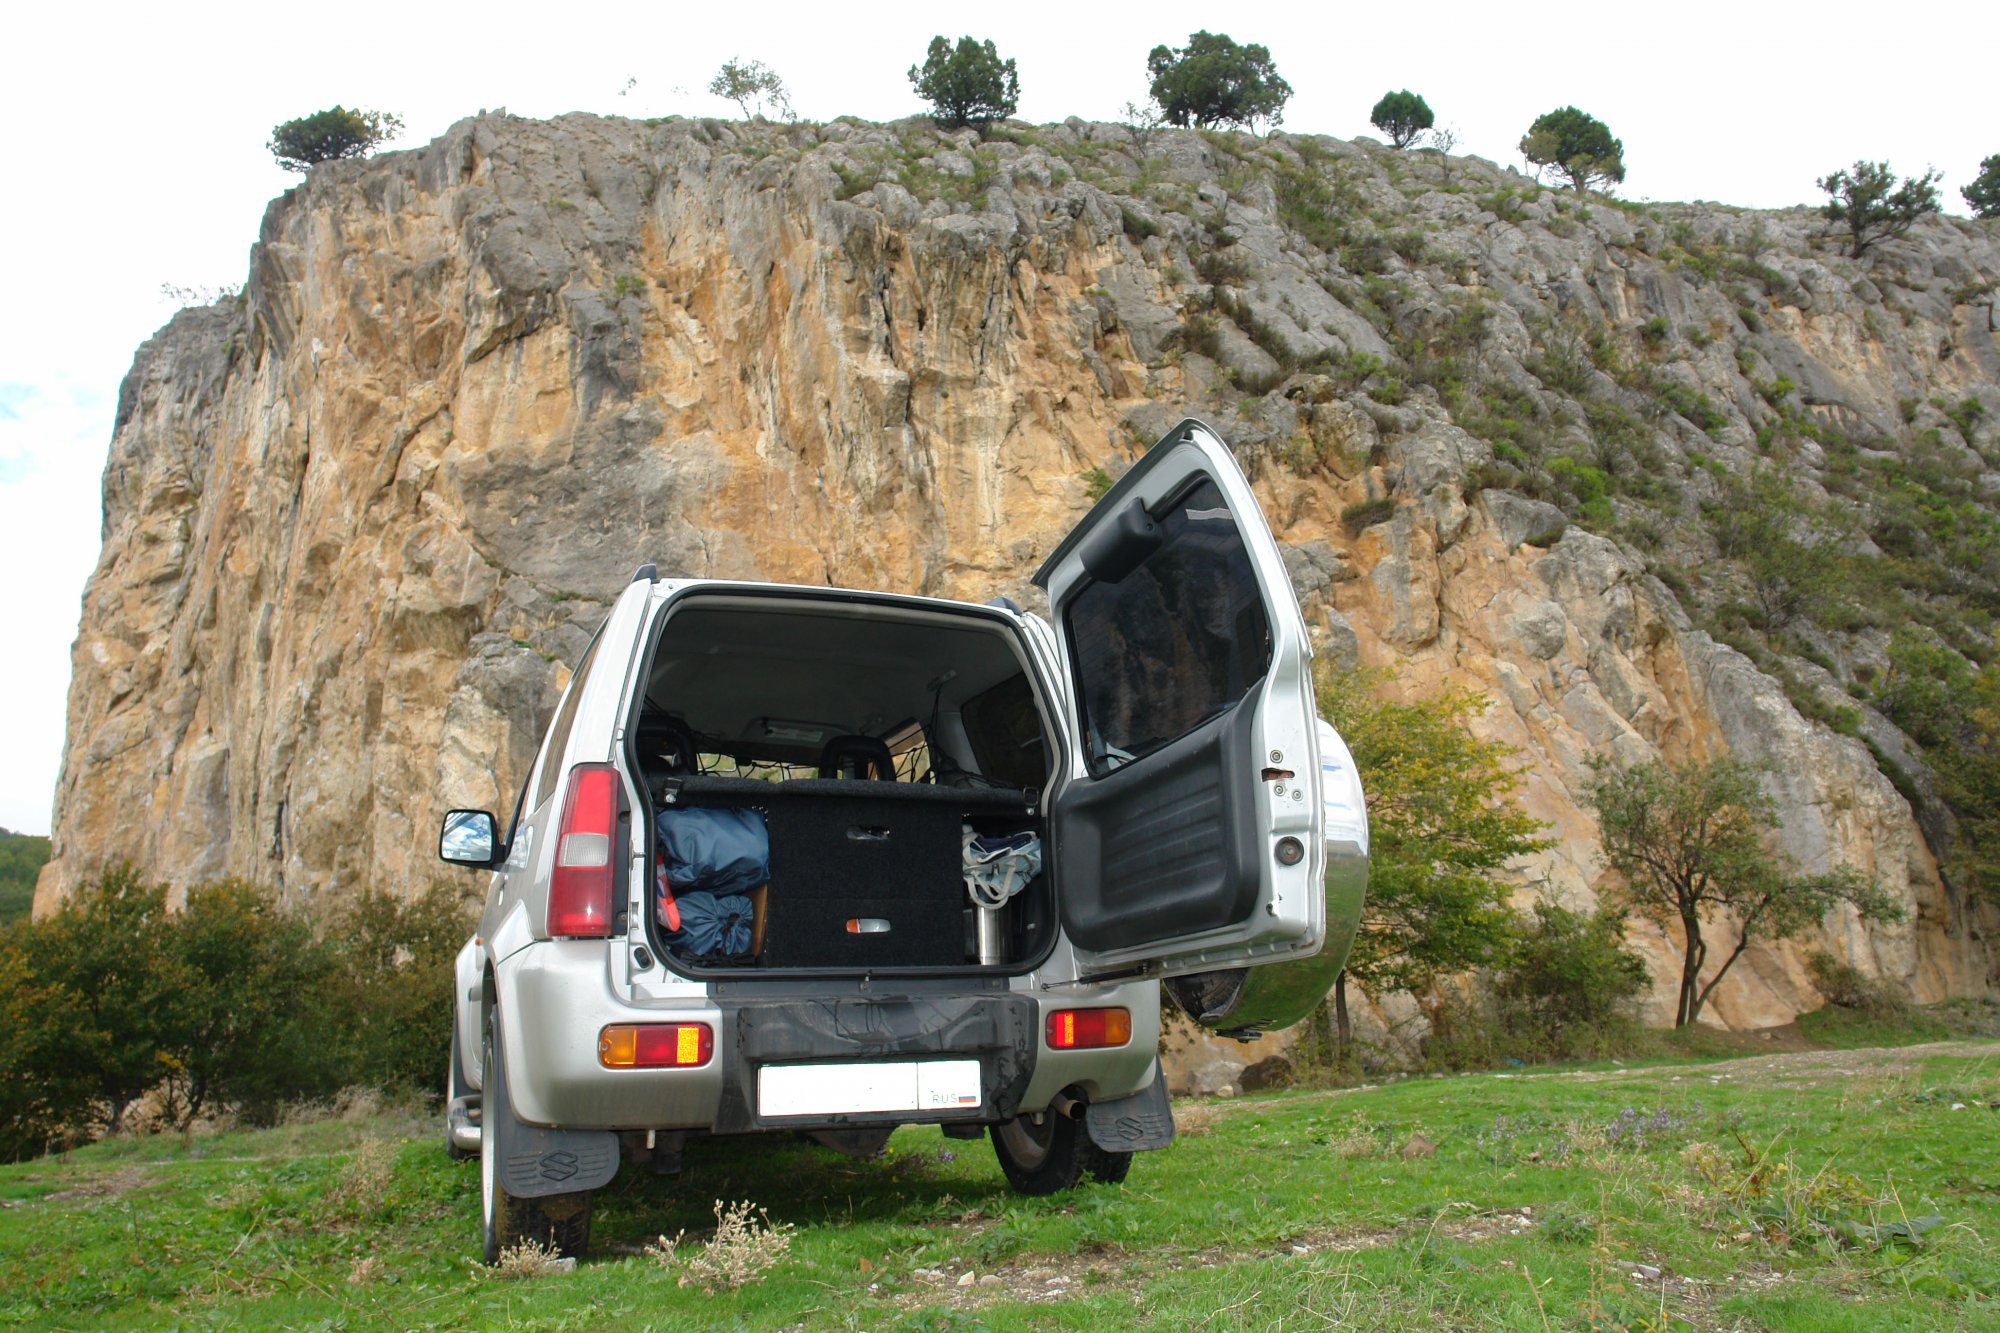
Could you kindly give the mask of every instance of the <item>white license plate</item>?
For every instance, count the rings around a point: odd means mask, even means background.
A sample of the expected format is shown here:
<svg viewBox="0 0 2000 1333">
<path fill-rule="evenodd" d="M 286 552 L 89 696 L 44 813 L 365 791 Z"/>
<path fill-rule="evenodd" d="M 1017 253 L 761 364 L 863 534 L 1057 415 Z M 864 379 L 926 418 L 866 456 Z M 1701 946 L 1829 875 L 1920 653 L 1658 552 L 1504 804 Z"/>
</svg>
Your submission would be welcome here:
<svg viewBox="0 0 2000 1333">
<path fill-rule="evenodd" d="M 764 1117 L 868 1113 L 978 1110 L 981 1103 L 981 1066 L 978 1060 L 935 1061 L 765 1066 L 759 1073 L 758 1112 Z"/>
</svg>

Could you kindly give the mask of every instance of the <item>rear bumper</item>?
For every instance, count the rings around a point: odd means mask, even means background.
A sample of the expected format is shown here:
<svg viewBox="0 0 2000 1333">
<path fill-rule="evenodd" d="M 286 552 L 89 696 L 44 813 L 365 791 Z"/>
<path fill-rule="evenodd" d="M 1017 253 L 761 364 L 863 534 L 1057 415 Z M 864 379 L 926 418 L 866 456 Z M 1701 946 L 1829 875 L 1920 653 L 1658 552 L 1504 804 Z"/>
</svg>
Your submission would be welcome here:
<svg viewBox="0 0 2000 1333">
<path fill-rule="evenodd" d="M 977 991 L 937 994 L 815 995 L 713 997 L 671 1008 L 629 1005 L 611 990 L 602 942 L 548 941 L 526 947 L 499 964 L 495 978 L 513 1114 L 528 1124 L 593 1129 L 683 1129 L 733 1133 L 914 1123 L 987 1122 L 1046 1109 L 1054 1094 L 1076 1085 L 1093 1101 L 1107 1101 L 1142 1091 L 1153 1079 L 1159 1027 L 1159 985 L 1154 981 L 1042 991 Z M 757 1113 L 757 1074 L 766 1065 L 976 1058 L 981 1066 L 981 1102 L 976 1109 L 764 1118 Z M 706 1066 L 690 1069 L 612 1070 L 598 1062 L 598 1034 L 607 1024 L 700 1021 L 716 1031 L 715 1053 Z M 1132 1014 L 1132 1039 L 1120 1048 L 1086 1051 L 1051 1051 L 1044 1040 L 1046 1014 L 1055 1008 L 1124 1006 Z"/>
</svg>

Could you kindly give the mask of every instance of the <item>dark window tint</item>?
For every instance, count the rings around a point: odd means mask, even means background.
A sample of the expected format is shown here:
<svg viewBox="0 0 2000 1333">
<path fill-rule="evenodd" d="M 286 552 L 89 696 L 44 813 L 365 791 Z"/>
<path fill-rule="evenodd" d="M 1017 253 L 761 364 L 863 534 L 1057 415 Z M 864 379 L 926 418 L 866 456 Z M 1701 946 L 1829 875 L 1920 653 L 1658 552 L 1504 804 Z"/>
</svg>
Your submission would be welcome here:
<svg viewBox="0 0 2000 1333">
<path fill-rule="evenodd" d="M 1041 722 L 1027 676 L 1018 675 L 964 703 L 960 714 L 982 775 L 1020 789 L 1041 788 L 1048 774 Z"/>
<path fill-rule="evenodd" d="M 1242 699 L 1267 671 L 1271 651 L 1269 625 L 1247 551 L 1238 528 L 1214 482 L 1206 480 L 1154 515 L 1163 535 L 1162 545 L 1118 583 L 1089 582 L 1071 601 L 1064 615 L 1078 679 L 1091 770 L 1100 773 L 1169 743 Z"/>
<path fill-rule="evenodd" d="M 562 767 L 562 759 L 578 708 L 585 681 L 593 661 L 596 648 L 602 637 L 601 633 L 589 646 L 577 667 L 545 741 L 543 749 L 543 767 L 536 784 L 533 808 L 539 809 L 551 796 Z"/>
</svg>

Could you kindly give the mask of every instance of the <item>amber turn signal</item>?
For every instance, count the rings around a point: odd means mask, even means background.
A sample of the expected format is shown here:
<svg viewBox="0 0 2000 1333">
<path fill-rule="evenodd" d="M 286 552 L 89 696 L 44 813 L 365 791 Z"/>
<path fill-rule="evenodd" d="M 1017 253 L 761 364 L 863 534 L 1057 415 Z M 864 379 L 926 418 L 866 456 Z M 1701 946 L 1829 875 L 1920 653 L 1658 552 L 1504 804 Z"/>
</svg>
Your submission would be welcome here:
<svg viewBox="0 0 2000 1333">
<path fill-rule="evenodd" d="M 1052 1049 L 1085 1049 L 1123 1046 L 1131 1039 L 1131 1021 L 1128 1009 L 1118 1008 L 1054 1011 L 1048 1017 L 1046 1025 L 1046 1043 Z"/>
<path fill-rule="evenodd" d="M 713 1054 L 713 1034 L 708 1024 L 636 1025 L 608 1026 L 601 1031 L 599 1045 L 600 1064 L 610 1068 L 696 1067 L 707 1063 Z"/>
</svg>

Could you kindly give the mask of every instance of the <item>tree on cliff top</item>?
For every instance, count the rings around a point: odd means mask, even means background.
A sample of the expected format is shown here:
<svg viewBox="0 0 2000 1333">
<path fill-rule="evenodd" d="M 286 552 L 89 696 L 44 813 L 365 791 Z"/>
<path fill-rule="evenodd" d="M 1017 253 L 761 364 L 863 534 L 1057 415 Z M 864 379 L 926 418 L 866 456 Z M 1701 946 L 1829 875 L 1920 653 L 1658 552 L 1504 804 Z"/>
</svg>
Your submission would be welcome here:
<svg viewBox="0 0 2000 1333">
<path fill-rule="evenodd" d="M 267 147 L 281 167 L 302 173 L 318 163 L 363 155 L 398 134 L 404 126 L 399 116 L 389 113 L 336 107 L 276 125 Z"/>
<path fill-rule="evenodd" d="M 1269 49 L 1259 44 L 1239 45 L 1227 35 L 1199 31 L 1190 35 L 1187 46 L 1178 50 L 1161 44 L 1147 56 L 1150 92 L 1169 124 L 1205 128 L 1232 125 L 1253 130 L 1260 119 L 1278 125 L 1293 89 L 1277 73 Z"/>
<path fill-rule="evenodd" d="M 1940 211 L 1936 182 L 1941 174 L 1933 168 L 1920 178 L 1907 178 L 1898 185 L 1889 164 L 1863 161 L 1819 179 L 1818 186 L 1830 196 L 1823 210 L 1829 221 L 1846 224 L 1849 231 L 1849 256 L 1859 259 L 1873 244 L 1905 234 L 1922 216 Z"/>
<path fill-rule="evenodd" d="M 1507 863 L 1545 847 L 1542 823 L 1518 808 L 1512 797 L 1520 782 L 1507 747 L 1474 737 L 1467 725 L 1489 707 L 1486 698 L 1457 686 L 1416 702 L 1393 702 L 1376 697 L 1380 673 L 1325 672 L 1318 686 L 1319 709 L 1338 727 L 1366 781 L 1370 830 L 1370 879 L 1358 934 L 1333 996 L 1341 1046 L 1350 1040 L 1345 1004 L 1348 978 L 1375 993 L 1402 990 L 1424 995 L 1438 979 L 1499 961 L 1518 920 L 1509 903 L 1515 884 L 1498 873 Z"/>
<path fill-rule="evenodd" d="M 780 77 L 760 60 L 744 62 L 732 57 L 719 70 L 708 86 L 709 93 L 735 102 L 746 120 L 761 117 L 766 99 L 787 120 L 795 119 L 787 91 Z"/>
<path fill-rule="evenodd" d="M 942 36 L 932 38 L 923 66 L 912 66 L 907 75 L 920 96 L 932 104 L 934 120 L 943 128 L 954 129 L 1010 118 L 1015 112 L 1019 94 L 1019 82 L 1014 59 L 1001 60 L 992 40 L 980 42 L 968 36 L 961 37 L 955 47 Z"/>
<path fill-rule="evenodd" d="M 1622 141 L 1613 137 L 1606 124 L 1570 105 L 1538 116 L 1518 146 L 1525 158 L 1539 169 L 1549 169 L 1566 178 L 1579 195 L 1596 182 L 1623 182 Z"/>
<path fill-rule="evenodd" d="M 2000 153 L 1981 160 L 1979 173 L 1971 183 L 1961 189 L 1961 195 L 1976 217 L 1987 219 L 2000 218 Z"/>
<path fill-rule="evenodd" d="M 1434 114 L 1422 96 L 1406 90 L 1385 93 L 1371 111 L 1371 123 L 1390 137 L 1391 144 L 1398 150 L 1406 149 L 1434 125 Z"/>
<path fill-rule="evenodd" d="M 1848 865 L 1817 874 L 1800 875 L 1786 856 L 1767 847 L 1768 836 L 1780 826 L 1777 805 L 1754 766 L 1727 757 L 1676 764 L 1652 762 L 1620 770 L 1599 759 L 1583 796 L 1599 818 L 1606 861 L 1623 879 L 1622 895 L 1633 910 L 1666 926 L 1679 922 L 1683 933 L 1683 961 L 1677 1001 L 1676 1027 L 1691 1026 L 1730 969 L 1752 943 L 1770 943 L 1802 935 L 1840 904 L 1850 904 L 1865 921 L 1897 921 L 1904 915 L 1898 903 Z M 1722 930 L 1724 921 L 1734 922 L 1736 939 L 1730 951 L 1704 980 L 1708 959 L 1707 929 Z"/>
</svg>

